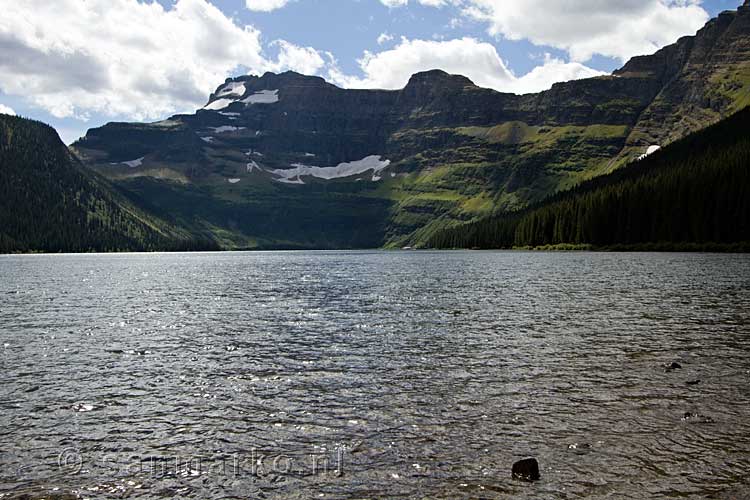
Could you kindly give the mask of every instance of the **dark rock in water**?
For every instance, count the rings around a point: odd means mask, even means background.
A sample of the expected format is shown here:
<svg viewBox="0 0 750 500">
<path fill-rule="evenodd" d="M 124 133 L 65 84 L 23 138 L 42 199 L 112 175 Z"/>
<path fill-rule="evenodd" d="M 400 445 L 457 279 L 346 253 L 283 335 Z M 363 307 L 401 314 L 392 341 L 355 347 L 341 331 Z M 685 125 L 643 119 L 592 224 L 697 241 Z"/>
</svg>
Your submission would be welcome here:
<svg viewBox="0 0 750 500">
<path fill-rule="evenodd" d="M 710 417 L 690 412 L 685 412 L 681 420 L 687 422 L 700 423 L 714 423 L 714 420 Z"/>
<path fill-rule="evenodd" d="M 568 446 L 568 449 L 573 452 L 579 454 L 584 454 L 588 452 L 592 449 L 592 445 L 589 443 L 573 443 Z"/>
<path fill-rule="evenodd" d="M 665 371 L 668 372 L 678 369 L 679 369 L 683 368 L 681 364 L 677 362 L 673 362 L 665 366 Z"/>
<path fill-rule="evenodd" d="M 532 458 L 528 458 L 514 463 L 512 467 L 512 474 L 513 478 L 528 481 L 535 481 L 540 479 L 539 467 L 536 459 Z"/>
<path fill-rule="evenodd" d="M 591 448 L 593 446 L 589 443 L 575 443 L 570 445 L 569 444 L 569 449 L 587 448 Z"/>
<path fill-rule="evenodd" d="M 688 385 L 697 385 L 701 383 L 701 380 L 692 380 L 685 383 Z"/>
<path fill-rule="evenodd" d="M 30 393 L 35 392 L 41 388 L 38 386 L 32 386 L 25 391 L 26 393 Z"/>
</svg>

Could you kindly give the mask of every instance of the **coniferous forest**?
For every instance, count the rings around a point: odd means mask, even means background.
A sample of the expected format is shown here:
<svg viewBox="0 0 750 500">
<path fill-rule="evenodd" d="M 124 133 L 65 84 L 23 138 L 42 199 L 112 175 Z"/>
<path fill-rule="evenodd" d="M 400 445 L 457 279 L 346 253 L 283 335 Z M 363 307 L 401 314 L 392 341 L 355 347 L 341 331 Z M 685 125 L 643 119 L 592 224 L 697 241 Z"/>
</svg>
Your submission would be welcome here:
<svg viewBox="0 0 750 500">
<path fill-rule="evenodd" d="M 21 252 L 61 252 L 183 250 L 216 249 L 216 245 L 210 241 L 197 239 L 189 233 L 137 209 L 111 187 L 106 180 L 81 165 L 60 140 L 55 130 L 43 123 L 7 115 L 0 115 L 0 253 Z"/>
<path fill-rule="evenodd" d="M 569 191 L 561 192 L 542 202 L 519 212 L 503 214 L 447 229 L 434 235 L 429 246 L 436 248 L 480 248 L 491 249 L 532 247 L 633 249 L 654 250 L 722 250 L 747 251 L 750 247 L 750 107 L 726 119 L 608 175 L 590 180 Z"/>
</svg>

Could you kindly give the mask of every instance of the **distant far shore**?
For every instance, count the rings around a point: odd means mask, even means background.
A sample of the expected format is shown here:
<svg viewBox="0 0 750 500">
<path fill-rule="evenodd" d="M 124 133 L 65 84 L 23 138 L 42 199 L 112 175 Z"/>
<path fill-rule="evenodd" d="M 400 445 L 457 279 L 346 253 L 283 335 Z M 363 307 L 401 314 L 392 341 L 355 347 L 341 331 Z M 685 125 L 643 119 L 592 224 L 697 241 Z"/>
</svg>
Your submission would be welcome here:
<svg viewBox="0 0 750 500">
<path fill-rule="evenodd" d="M 312 248 L 288 247 L 244 248 L 188 251 L 182 250 L 130 250 L 102 251 L 93 249 L 89 251 L 76 252 L 54 251 L 45 250 L 35 251 L 0 252 L 0 255 L 79 255 L 104 254 L 143 254 L 218 253 L 263 252 L 291 252 L 308 251 L 313 252 L 336 251 L 342 252 L 347 251 L 457 251 L 465 250 L 472 251 L 520 251 L 551 252 L 610 252 L 615 253 L 654 252 L 665 253 L 669 252 L 686 253 L 750 253 L 750 242 L 724 243 L 675 243 L 662 242 L 654 243 L 600 246 L 588 244 L 563 244 L 532 246 L 521 246 L 509 248 L 459 248 L 439 249 L 424 247 L 385 248 Z"/>
</svg>

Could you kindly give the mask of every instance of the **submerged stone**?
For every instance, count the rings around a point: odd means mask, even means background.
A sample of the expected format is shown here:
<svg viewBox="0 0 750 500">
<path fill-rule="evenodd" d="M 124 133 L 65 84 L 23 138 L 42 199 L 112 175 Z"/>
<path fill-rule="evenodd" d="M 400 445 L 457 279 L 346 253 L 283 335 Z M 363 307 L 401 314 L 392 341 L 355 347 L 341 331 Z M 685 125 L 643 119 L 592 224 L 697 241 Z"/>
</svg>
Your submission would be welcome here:
<svg viewBox="0 0 750 500">
<path fill-rule="evenodd" d="M 689 412 L 685 412 L 681 420 L 686 422 L 701 423 L 714 423 L 714 421 L 711 417 L 695 413 Z"/>
<path fill-rule="evenodd" d="M 535 481 L 540 479 L 539 466 L 537 460 L 534 458 L 529 458 L 527 459 L 521 460 L 513 464 L 512 469 L 512 478 L 519 479 L 526 481 Z"/>
<path fill-rule="evenodd" d="M 589 443 L 573 443 L 568 446 L 568 450 L 569 450 L 577 454 L 583 454 L 587 453 L 592 450 L 592 445 Z"/>
</svg>

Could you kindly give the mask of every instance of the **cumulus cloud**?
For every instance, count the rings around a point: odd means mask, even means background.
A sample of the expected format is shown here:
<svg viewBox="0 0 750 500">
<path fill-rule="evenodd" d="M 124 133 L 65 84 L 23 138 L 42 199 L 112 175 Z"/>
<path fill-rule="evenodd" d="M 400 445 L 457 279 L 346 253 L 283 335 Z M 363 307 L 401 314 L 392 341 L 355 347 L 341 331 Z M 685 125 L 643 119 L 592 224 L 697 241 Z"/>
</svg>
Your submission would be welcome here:
<svg viewBox="0 0 750 500">
<path fill-rule="evenodd" d="M 615 2 L 598 0 L 555 1 L 543 0 L 526 0 L 514 2 L 500 2 L 496 0 L 461 0 L 460 5 L 465 16 L 488 23 L 490 34 L 503 36 L 512 40 L 526 39 L 537 45 L 546 45 L 566 50 L 574 61 L 585 62 L 595 54 L 614 57 L 624 61 L 635 55 L 649 54 L 685 35 L 692 34 L 705 24 L 709 16 L 696 0 L 620 0 Z"/>
<path fill-rule="evenodd" d="M 377 53 L 366 52 L 359 63 L 365 77 L 349 77 L 333 70 L 331 77 L 334 81 L 346 87 L 396 89 L 404 87 L 413 73 L 434 69 L 441 69 L 450 73 L 461 74 L 473 79 L 477 84 L 495 88 L 512 81 L 513 76 L 499 56 L 494 46 L 479 41 L 473 38 L 464 38 L 447 41 L 413 40 L 403 38 L 395 48 Z"/>
<path fill-rule="evenodd" d="M 329 78 L 339 85 L 350 88 L 366 88 L 399 89 L 405 86 L 412 74 L 416 72 L 441 69 L 450 73 L 467 76 L 478 85 L 504 92 L 523 93 L 535 92 L 547 89 L 555 82 L 596 76 L 602 73 L 578 63 L 567 63 L 558 59 L 546 58 L 544 64 L 522 77 L 516 77 L 501 58 L 493 45 L 469 37 L 444 41 L 402 39 L 400 43 L 392 49 L 376 53 L 366 52 L 359 64 L 364 76 L 360 77 L 346 75 L 336 68 L 330 69 Z"/>
<path fill-rule="evenodd" d="M 393 40 L 394 38 L 393 36 L 386 32 L 384 32 L 379 35 L 377 39 L 377 44 L 382 45 L 388 42 Z"/>
<path fill-rule="evenodd" d="M 2 104 L 0 104 L 0 114 L 12 115 L 16 115 L 15 111 L 11 108 Z"/>
<path fill-rule="evenodd" d="M 411 0 L 422 5 L 437 7 L 449 5 L 456 6 L 463 18 L 486 23 L 490 34 L 513 40 L 528 40 L 537 45 L 545 45 L 566 50 L 573 61 L 584 62 L 596 54 L 617 58 L 624 61 L 635 55 L 649 54 L 685 35 L 692 34 L 705 24 L 710 15 L 700 6 L 702 0 L 620 0 L 616 1 L 596 0 L 519 0 L 513 1 L 491 0 Z M 410 0 L 379 0 L 390 8 L 406 6 Z"/>
<path fill-rule="evenodd" d="M 166 10 L 157 2 L 138 2 L 134 0 L 56 0 L 52 2 L 45 0 L 0 0 L 3 15 L 0 19 L 0 90 L 7 94 L 22 96 L 57 117 L 73 116 L 84 119 L 93 112 L 111 116 L 120 115 L 139 120 L 157 118 L 174 112 L 194 109 L 204 104 L 208 95 L 223 80 L 243 67 L 252 72 L 291 69 L 306 72 L 316 72 L 322 63 L 312 49 L 299 47 L 279 40 L 279 58 L 273 62 L 264 56 L 260 32 L 251 26 L 240 26 L 206 0 L 178 0 Z"/>
<path fill-rule="evenodd" d="M 320 52 L 311 47 L 304 47 L 298 46 L 283 40 L 279 40 L 271 44 L 279 47 L 279 54 L 276 62 L 267 64 L 267 71 L 279 72 L 288 69 L 292 69 L 303 74 L 313 75 L 318 73 L 326 64 Z"/>
<path fill-rule="evenodd" d="M 553 58 L 546 54 L 544 64 L 536 67 L 528 73 L 517 79 L 505 89 L 497 89 L 522 94 L 527 93 L 540 92 L 549 89 L 555 83 L 594 77 L 604 75 L 605 73 L 591 68 L 577 62 L 566 62 L 558 58 Z"/>
<path fill-rule="evenodd" d="M 290 0 L 245 0 L 246 7 L 250 10 L 254 11 L 269 12 L 284 7 Z"/>
</svg>

